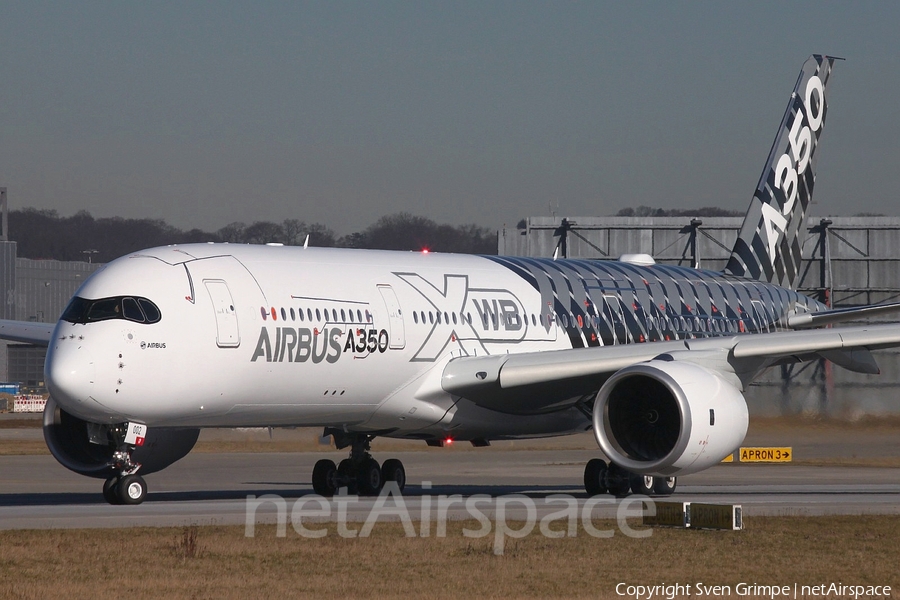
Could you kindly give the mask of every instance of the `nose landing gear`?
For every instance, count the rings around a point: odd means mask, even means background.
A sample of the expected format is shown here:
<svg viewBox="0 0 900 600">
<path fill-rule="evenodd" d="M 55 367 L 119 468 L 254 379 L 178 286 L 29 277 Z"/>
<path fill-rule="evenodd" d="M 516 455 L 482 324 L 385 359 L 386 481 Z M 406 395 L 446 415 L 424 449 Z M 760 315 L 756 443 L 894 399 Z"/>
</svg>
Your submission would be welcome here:
<svg viewBox="0 0 900 600">
<path fill-rule="evenodd" d="M 146 432 L 146 426 L 135 424 L 126 424 L 125 430 L 117 427 L 110 431 L 111 436 L 115 439 L 117 447 L 111 458 L 109 465 L 118 475 L 107 479 L 104 483 L 102 490 L 104 499 L 111 505 L 134 505 L 141 504 L 147 496 L 147 486 L 145 480 L 140 476 L 136 474 L 142 465 L 132 460 L 132 453 L 137 446 L 142 444 Z M 139 427 L 138 431 L 144 435 L 138 437 L 134 437 L 135 426 Z"/>
</svg>

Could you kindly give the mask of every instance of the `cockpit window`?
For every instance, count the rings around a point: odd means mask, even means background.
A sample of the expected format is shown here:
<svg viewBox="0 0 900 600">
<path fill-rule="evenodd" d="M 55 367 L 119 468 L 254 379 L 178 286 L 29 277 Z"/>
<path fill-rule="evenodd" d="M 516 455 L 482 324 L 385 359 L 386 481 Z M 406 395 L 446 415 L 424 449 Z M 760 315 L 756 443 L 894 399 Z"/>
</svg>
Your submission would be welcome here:
<svg viewBox="0 0 900 600">
<path fill-rule="evenodd" d="M 136 300 L 130 297 L 127 297 L 122 299 L 123 314 L 126 319 L 131 321 L 142 322 L 145 318 Z"/>
<path fill-rule="evenodd" d="M 153 323 L 157 322 L 162 318 L 159 310 L 153 302 L 144 298 L 138 298 L 137 301 L 142 309 L 147 323 Z"/>
<path fill-rule="evenodd" d="M 123 319 L 138 323 L 152 324 L 161 320 L 161 313 L 153 302 L 144 297 L 116 297 L 91 300 L 79 297 L 74 297 L 60 318 L 68 322 L 81 324 L 113 319 Z"/>
</svg>

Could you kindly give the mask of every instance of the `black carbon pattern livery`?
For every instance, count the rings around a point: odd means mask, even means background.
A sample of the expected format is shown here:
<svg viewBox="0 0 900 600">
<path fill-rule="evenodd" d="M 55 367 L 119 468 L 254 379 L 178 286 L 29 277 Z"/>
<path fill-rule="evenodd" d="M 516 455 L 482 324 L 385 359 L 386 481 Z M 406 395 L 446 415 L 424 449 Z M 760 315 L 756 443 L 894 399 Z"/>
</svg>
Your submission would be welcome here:
<svg viewBox="0 0 900 600">
<path fill-rule="evenodd" d="M 541 325 L 547 328 L 555 326 L 565 331 L 573 348 L 722 336 L 744 333 L 769 332 L 786 329 L 785 318 L 791 314 L 824 310 L 825 306 L 801 294 L 779 286 L 704 270 L 658 265 L 647 267 L 619 261 L 558 260 L 492 256 L 485 257 L 515 272 L 541 294 Z"/>
<path fill-rule="evenodd" d="M 749 277 L 790 288 L 795 284 L 799 272 L 803 223 L 811 198 L 815 181 L 816 151 L 827 113 L 826 87 L 831 78 L 835 58 L 814 54 L 805 63 L 796 84 L 761 177 L 725 272 L 733 275 Z"/>
</svg>

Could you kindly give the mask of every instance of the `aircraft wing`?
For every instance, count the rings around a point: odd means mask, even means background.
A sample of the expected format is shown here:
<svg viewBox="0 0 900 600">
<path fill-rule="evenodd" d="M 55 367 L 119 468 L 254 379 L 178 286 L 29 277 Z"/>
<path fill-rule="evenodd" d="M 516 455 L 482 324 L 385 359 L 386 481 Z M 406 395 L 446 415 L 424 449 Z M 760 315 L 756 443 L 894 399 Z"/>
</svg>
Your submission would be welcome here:
<svg viewBox="0 0 900 600">
<path fill-rule="evenodd" d="M 900 324 L 881 324 L 835 328 L 752 334 L 668 342 L 657 342 L 478 357 L 463 357 L 451 361 L 444 369 L 441 385 L 444 390 L 467 399 L 484 408 L 515 414 L 539 414 L 573 406 L 581 399 L 588 400 L 613 373 L 627 366 L 660 357 L 670 360 L 689 360 L 741 379 L 743 374 L 756 373 L 772 365 L 824 358 L 850 370 L 866 373 L 878 373 L 879 369 L 869 351 L 900 346 Z"/>
<path fill-rule="evenodd" d="M 46 323 L 6 320 L 0 320 L 0 339 L 34 344 L 44 346 L 48 346 L 56 323 Z"/>
</svg>

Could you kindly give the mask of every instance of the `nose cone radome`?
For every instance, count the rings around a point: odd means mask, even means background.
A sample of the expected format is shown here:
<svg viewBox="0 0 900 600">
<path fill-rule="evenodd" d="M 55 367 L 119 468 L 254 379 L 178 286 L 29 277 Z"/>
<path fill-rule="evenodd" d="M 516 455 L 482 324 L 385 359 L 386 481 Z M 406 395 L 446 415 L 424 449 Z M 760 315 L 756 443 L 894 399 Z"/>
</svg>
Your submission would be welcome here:
<svg viewBox="0 0 900 600">
<path fill-rule="evenodd" d="M 92 396 L 95 378 L 95 366 L 92 356 L 86 347 L 75 340 L 64 340 L 50 345 L 45 363 L 45 374 L 46 384 L 51 395 L 63 410 L 79 416 L 88 416 L 86 413 L 93 402 Z"/>
</svg>

